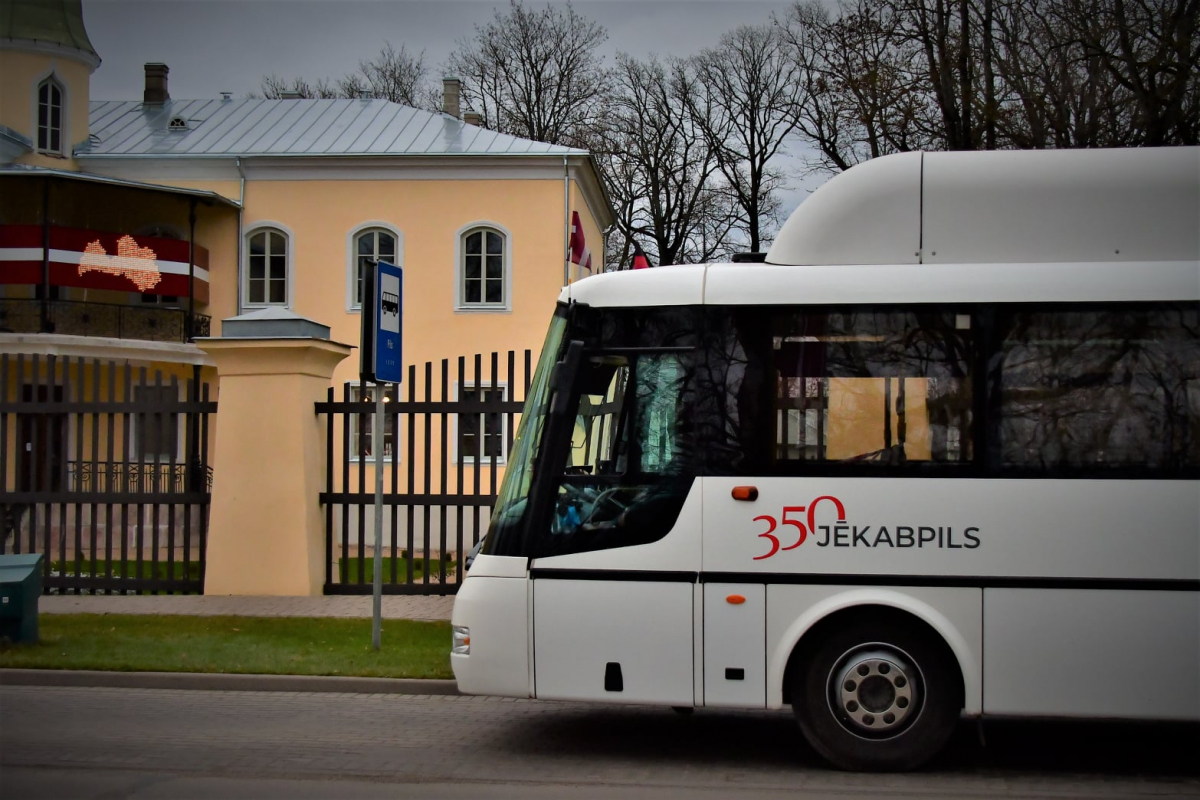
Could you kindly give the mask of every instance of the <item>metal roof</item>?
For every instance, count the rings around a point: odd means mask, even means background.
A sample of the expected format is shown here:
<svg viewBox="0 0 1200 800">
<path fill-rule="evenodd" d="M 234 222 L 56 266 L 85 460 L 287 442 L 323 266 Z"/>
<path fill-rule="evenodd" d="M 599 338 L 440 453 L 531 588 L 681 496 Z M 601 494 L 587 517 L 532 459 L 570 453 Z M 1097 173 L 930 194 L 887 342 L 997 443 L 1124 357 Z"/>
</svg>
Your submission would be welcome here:
<svg viewBox="0 0 1200 800">
<path fill-rule="evenodd" d="M 82 0 L 0 0 L 0 39 L 19 40 L 55 45 L 78 50 L 98 66 L 99 59 L 88 37 L 83 21 Z"/>
<path fill-rule="evenodd" d="M 277 99 L 225 100 L 173 100 L 160 105 L 147 105 L 138 101 L 98 101 L 90 103 L 90 143 L 76 149 L 76 155 L 90 157 L 158 157 L 305 156 L 461 155 L 587 155 L 587 151 L 528 140 L 469 125 L 449 115 L 424 111 L 378 99 Z"/>
<path fill-rule="evenodd" d="M 95 183 L 196 197 L 205 200 L 237 208 L 242 207 L 238 202 L 212 191 L 141 182 L 82 172 L 28 165 L 13 164 L 0 166 L 0 177 L 6 176 L 35 178 L 46 177 Z"/>
</svg>

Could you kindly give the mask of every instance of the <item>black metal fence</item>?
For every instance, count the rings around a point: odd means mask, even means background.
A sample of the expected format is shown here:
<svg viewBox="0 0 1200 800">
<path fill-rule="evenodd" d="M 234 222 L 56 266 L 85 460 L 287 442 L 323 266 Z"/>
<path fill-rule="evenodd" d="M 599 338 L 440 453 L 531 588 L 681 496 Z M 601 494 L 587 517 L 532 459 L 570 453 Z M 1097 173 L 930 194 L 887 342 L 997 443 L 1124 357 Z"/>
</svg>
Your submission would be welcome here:
<svg viewBox="0 0 1200 800">
<path fill-rule="evenodd" d="M 209 417 L 217 409 L 194 367 L 190 379 L 97 359 L 2 354 L 0 362 L 0 553 L 42 553 L 45 585 L 47 593 L 202 593 L 211 478 L 209 465 Z"/>
<path fill-rule="evenodd" d="M 185 309 L 148 305 L 126 305 L 80 301 L 0 298 L 0 332 L 29 333 L 51 333 L 165 342 L 186 342 L 193 338 L 210 336 L 211 317 L 200 314 L 189 314 Z"/>
<path fill-rule="evenodd" d="M 326 567 L 325 594 L 364 594 L 372 592 L 374 557 L 382 557 L 385 594 L 454 594 L 463 579 L 461 561 L 486 530 L 531 376 L 531 352 L 526 350 L 518 365 L 517 353 L 476 355 L 469 369 L 466 357 L 458 357 L 455 370 L 445 358 L 435 376 L 434 362 L 427 362 L 419 375 L 415 365 L 410 365 L 403 385 L 385 391 L 384 442 L 383 548 L 380 554 L 374 552 L 374 458 L 371 451 L 371 434 L 375 421 L 374 385 L 343 387 L 339 401 L 331 387 L 327 401 L 315 404 L 317 413 L 326 415 L 328 468 L 325 490 L 319 495 L 325 511 Z"/>
</svg>

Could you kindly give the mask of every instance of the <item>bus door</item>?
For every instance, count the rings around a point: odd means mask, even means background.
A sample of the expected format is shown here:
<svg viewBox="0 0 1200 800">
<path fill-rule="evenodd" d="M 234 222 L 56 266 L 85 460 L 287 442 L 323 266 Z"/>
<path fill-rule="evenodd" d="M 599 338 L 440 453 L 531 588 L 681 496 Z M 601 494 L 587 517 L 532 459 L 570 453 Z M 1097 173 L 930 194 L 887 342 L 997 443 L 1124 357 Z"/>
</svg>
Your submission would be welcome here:
<svg viewBox="0 0 1200 800">
<path fill-rule="evenodd" d="M 700 549 L 700 491 L 693 472 L 683 401 L 684 370 L 678 353 L 642 351 L 636 353 L 607 351 L 586 354 L 579 365 L 571 395 L 572 411 L 553 423 L 560 452 L 552 486 L 550 519 L 537 525 L 544 533 L 536 538 L 532 563 L 535 693 L 538 698 L 694 705 L 694 608 Z"/>
</svg>

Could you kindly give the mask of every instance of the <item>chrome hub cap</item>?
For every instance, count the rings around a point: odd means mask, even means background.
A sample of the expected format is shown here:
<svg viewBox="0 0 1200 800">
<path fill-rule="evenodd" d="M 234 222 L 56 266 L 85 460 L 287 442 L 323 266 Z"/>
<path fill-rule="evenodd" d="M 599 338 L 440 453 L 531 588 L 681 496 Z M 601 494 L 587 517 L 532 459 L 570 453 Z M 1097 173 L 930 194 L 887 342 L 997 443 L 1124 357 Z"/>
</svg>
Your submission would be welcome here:
<svg viewBox="0 0 1200 800">
<path fill-rule="evenodd" d="M 844 655 L 830 673 L 830 701 L 841 724 L 854 734 L 872 737 L 884 737 L 896 734 L 916 717 L 920 700 L 919 674 L 905 654 L 886 646 L 873 645 L 853 650 Z"/>
</svg>

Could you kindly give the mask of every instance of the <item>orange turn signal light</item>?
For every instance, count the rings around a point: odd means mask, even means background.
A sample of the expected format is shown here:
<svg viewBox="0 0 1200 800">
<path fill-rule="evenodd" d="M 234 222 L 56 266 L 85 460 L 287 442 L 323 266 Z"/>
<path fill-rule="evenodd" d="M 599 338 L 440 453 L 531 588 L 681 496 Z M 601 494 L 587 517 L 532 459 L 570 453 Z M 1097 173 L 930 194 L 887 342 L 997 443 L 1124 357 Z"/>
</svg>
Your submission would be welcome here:
<svg viewBox="0 0 1200 800">
<path fill-rule="evenodd" d="M 758 497 L 758 491 L 756 487 L 752 486 L 735 486 L 732 491 L 732 496 L 734 500 L 745 501 L 755 501 Z"/>
<path fill-rule="evenodd" d="M 744 603 L 746 599 L 743 595 L 737 594 L 731 594 L 726 597 L 726 601 L 731 604 L 735 605 L 739 605 Z"/>
</svg>

